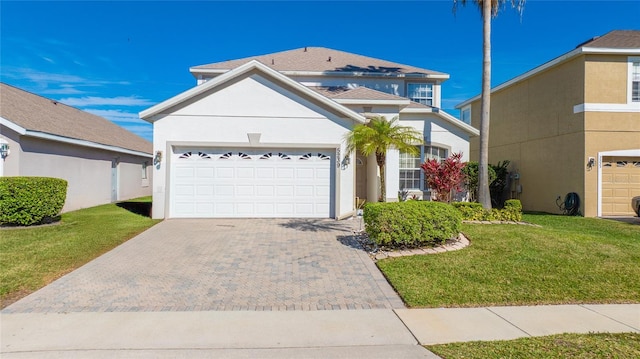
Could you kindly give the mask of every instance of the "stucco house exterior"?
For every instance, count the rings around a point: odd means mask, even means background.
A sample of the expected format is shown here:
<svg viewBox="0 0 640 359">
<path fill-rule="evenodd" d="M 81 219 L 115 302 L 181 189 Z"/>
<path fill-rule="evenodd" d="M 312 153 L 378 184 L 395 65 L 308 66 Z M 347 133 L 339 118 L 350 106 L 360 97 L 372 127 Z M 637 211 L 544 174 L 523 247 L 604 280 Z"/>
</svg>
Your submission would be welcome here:
<svg viewBox="0 0 640 359">
<path fill-rule="evenodd" d="M 103 118 L 17 88 L 6 84 L 0 83 L 0 142 L 8 146 L 8 154 L 0 159 L 0 176 L 38 176 L 62 178 L 68 181 L 67 197 L 62 212 L 138 197 L 151 195 L 152 143 Z"/>
<path fill-rule="evenodd" d="M 425 145 L 421 147 L 421 156 L 413 158 L 392 149 L 387 156 L 387 201 L 397 201 L 399 190 L 408 189 L 421 196 L 425 189 L 420 164 L 426 157 L 445 157 L 455 152 L 469 153 L 469 137 L 479 134 L 473 127 L 440 110 L 441 83 L 449 78 L 447 74 L 321 47 L 309 47 L 193 67 L 189 70 L 197 80 L 196 86 L 140 113 L 141 118 L 154 124 L 154 154 L 162 160 L 154 167 L 153 218 L 194 217 L 286 217 L 344 218 L 355 214 L 357 200 L 378 201 L 378 170 L 375 159 L 345 152 L 345 137 L 356 124 L 364 123 L 372 116 L 399 117 L 400 124 L 414 127 L 424 135 Z"/>
<path fill-rule="evenodd" d="M 512 180 L 511 197 L 521 198 L 524 210 L 559 213 L 556 199 L 570 192 L 576 192 L 581 200 L 580 212 L 586 217 L 605 216 L 625 216 L 634 215 L 630 200 L 635 196 L 640 196 L 640 31 L 613 31 L 579 45 L 574 49 L 511 80 L 492 89 L 489 152 L 490 163 L 506 160 L 511 161 Z M 470 117 L 472 125 L 479 127 L 481 106 L 480 95 L 456 105 L 465 119 Z M 478 159 L 478 139 L 471 138 L 471 158 Z"/>
</svg>

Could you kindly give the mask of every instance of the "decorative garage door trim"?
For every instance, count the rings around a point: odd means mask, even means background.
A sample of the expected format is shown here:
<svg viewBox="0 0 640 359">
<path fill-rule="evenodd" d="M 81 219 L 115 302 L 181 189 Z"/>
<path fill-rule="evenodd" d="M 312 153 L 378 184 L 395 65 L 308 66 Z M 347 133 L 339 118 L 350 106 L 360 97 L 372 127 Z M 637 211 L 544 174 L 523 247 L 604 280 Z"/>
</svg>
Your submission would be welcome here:
<svg viewBox="0 0 640 359">
<path fill-rule="evenodd" d="M 220 217 L 238 217 L 295 218 L 299 217 L 318 218 L 334 217 L 335 207 L 335 182 L 334 149 L 296 149 L 198 148 L 174 147 L 170 172 L 170 193 L 169 216 L 175 218 L 180 217 L 197 218 Z"/>
</svg>

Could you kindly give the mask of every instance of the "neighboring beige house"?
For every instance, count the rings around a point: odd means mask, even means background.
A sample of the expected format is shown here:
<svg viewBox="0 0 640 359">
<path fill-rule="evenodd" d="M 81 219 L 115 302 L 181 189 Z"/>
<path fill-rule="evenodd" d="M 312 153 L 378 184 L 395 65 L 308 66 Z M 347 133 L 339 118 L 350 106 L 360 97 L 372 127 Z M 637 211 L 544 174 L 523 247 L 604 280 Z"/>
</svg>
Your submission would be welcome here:
<svg viewBox="0 0 640 359">
<path fill-rule="evenodd" d="M 567 193 L 574 192 L 580 196 L 582 214 L 587 217 L 602 216 L 623 216 L 634 215 L 630 200 L 635 196 L 640 196 L 640 31 L 613 31 L 582 44 L 567 53 L 494 88 L 491 95 L 491 109 L 489 163 L 505 160 L 511 161 L 511 196 L 522 200 L 524 210 L 532 211 L 559 212 L 556 202 L 557 197 L 564 198 Z M 463 118 L 471 120 L 472 125 L 478 128 L 480 119 L 480 95 L 458 105 Z M 471 158 L 478 159 L 478 138 L 471 138 Z"/>
<path fill-rule="evenodd" d="M 8 153 L 0 158 L 0 176 L 41 176 L 62 178 L 68 181 L 67 197 L 63 212 L 138 197 L 151 195 L 152 144 L 119 126 L 103 118 L 5 84 L 0 83 L 0 143 L 8 147 Z"/>
<path fill-rule="evenodd" d="M 427 158 L 443 158 L 460 151 L 468 158 L 469 137 L 479 134 L 475 128 L 440 110 L 442 82 L 449 78 L 448 74 L 322 47 L 308 47 L 194 67 L 189 70 L 197 80 L 196 86 L 140 113 L 140 117 L 154 125 L 154 153 L 162 154 L 162 160 L 154 170 L 153 218 L 193 217 L 294 217 L 345 218 L 355 214 L 357 200 L 377 201 L 379 177 L 375 156 L 365 158 L 354 153 L 346 153 L 344 139 L 355 125 L 365 123 L 370 116 L 398 117 L 401 125 L 413 127 L 424 136 L 425 144 L 419 146 L 421 155 L 411 156 L 392 149 L 387 153 L 386 190 L 388 201 L 397 201 L 400 189 L 410 191 L 420 196 L 427 190 L 420 164 Z"/>
</svg>

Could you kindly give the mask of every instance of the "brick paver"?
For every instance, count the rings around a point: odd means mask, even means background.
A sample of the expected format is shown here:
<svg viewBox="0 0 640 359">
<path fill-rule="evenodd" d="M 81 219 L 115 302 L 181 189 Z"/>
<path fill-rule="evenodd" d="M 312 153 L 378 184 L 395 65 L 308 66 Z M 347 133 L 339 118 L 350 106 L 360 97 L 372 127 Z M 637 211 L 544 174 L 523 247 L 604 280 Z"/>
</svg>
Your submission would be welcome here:
<svg viewBox="0 0 640 359">
<path fill-rule="evenodd" d="M 96 312 L 238 310 L 262 311 L 403 308 L 402 302 L 352 236 L 352 229 L 358 226 L 354 221 L 291 219 L 187 219 L 163 221 L 142 234 L 42 289 L 4 309 L 3 313 L 34 312 Z"/>
</svg>

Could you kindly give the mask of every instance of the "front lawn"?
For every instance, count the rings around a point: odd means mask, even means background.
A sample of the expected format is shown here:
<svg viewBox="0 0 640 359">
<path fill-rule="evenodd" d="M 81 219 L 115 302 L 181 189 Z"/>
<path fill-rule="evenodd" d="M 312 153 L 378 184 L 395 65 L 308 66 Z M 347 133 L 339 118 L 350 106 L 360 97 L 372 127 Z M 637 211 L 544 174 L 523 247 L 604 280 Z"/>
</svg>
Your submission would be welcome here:
<svg viewBox="0 0 640 359">
<path fill-rule="evenodd" d="M 505 341 L 471 342 L 426 346 L 429 350 L 445 359 L 458 358 L 472 359 L 477 358 L 529 358 L 533 359 L 540 358 L 579 358 L 583 359 L 608 358 L 640 358 L 640 334 L 629 333 L 611 334 L 566 334 L 541 337 L 527 338 Z"/>
<path fill-rule="evenodd" d="M 109 204 L 71 212 L 63 214 L 60 224 L 29 228 L 0 228 L 0 297 L 2 308 L 23 297 L 108 251 L 159 222 L 146 216 L 136 214 L 125 208 L 131 208 L 129 204 L 150 203 L 152 198 L 148 197 L 121 204 Z"/>
<path fill-rule="evenodd" d="M 466 307 L 498 305 L 562 304 L 569 303 L 636 303 L 640 298 L 640 226 L 600 219 L 539 214 L 525 214 L 523 220 L 543 226 L 464 224 L 462 230 L 471 240 L 471 245 L 463 250 L 438 254 L 386 259 L 378 262 L 379 267 L 409 307 Z"/>
</svg>

